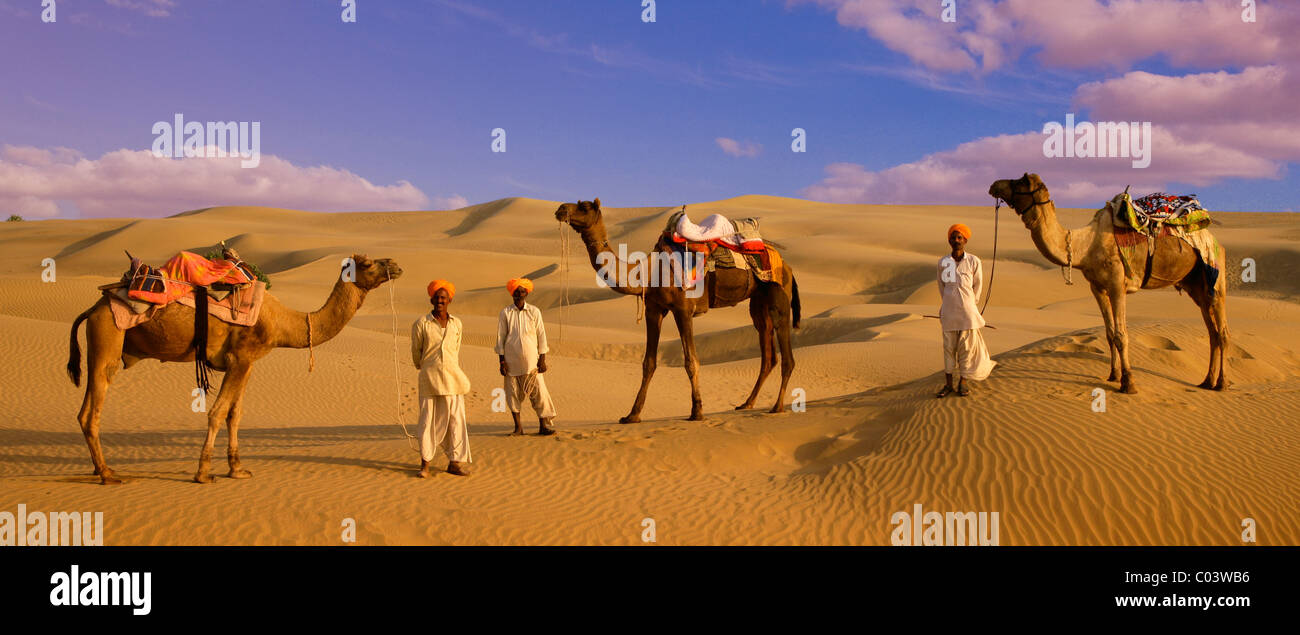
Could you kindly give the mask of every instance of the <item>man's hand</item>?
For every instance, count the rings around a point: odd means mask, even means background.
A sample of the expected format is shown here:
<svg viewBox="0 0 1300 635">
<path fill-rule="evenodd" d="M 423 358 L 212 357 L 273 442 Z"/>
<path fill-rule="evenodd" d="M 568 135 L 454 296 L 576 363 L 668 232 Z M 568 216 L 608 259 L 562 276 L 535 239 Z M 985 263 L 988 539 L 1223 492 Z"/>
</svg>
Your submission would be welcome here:
<svg viewBox="0 0 1300 635">
<path fill-rule="evenodd" d="M 539 357 L 537 369 L 539 374 L 547 372 L 547 367 L 545 355 L 544 354 Z"/>
<path fill-rule="evenodd" d="M 508 364 L 503 357 L 500 361 L 500 368 L 499 368 L 501 376 L 507 376 L 509 371 Z"/>
</svg>

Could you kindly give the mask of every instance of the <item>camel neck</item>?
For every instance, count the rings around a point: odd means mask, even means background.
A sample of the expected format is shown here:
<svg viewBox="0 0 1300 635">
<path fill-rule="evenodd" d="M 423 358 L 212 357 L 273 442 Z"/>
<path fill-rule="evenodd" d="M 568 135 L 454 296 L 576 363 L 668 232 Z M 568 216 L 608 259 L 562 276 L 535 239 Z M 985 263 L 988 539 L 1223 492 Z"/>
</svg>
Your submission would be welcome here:
<svg viewBox="0 0 1300 635">
<path fill-rule="evenodd" d="M 318 345 L 335 337 L 351 319 L 364 300 L 366 292 L 353 283 L 346 282 L 341 279 L 335 283 L 329 296 L 319 309 L 310 313 L 291 311 L 290 321 L 282 327 L 286 330 L 277 339 L 281 347 L 306 348 L 309 344 L 308 331 L 310 327 L 310 345 Z"/>
<path fill-rule="evenodd" d="M 1077 265 L 1083 252 L 1080 248 L 1083 230 L 1067 230 L 1059 222 L 1053 202 L 1049 201 L 1038 205 L 1038 222 L 1031 230 L 1032 239 L 1039 250 L 1047 259 L 1058 266 Z M 1070 244 L 1066 245 L 1068 237 Z"/>
<path fill-rule="evenodd" d="M 600 274 L 603 270 L 611 275 L 605 276 L 607 286 L 617 292 L 626 295 L 643 295 L 645 290 L 643 286 L 630 284 L 621 286 L 618 282 L 631 282 L 630 269 L 632 265 L 622 262 L 613 250 L 608 240 L 602 220 L 601 224 L 579 231 L 588 252 L 590 264 Z M 620 271 L 625 279 L 619 280 Z"/>
</svg>

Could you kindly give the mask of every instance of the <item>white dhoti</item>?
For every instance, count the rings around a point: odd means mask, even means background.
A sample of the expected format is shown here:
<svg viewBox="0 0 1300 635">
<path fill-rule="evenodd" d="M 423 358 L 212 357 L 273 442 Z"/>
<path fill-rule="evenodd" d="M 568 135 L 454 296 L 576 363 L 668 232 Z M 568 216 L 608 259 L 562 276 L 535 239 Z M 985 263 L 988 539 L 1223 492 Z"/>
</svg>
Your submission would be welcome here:
<svg viewBox="0 0 1300 635">
<path fill-rule="evenodd" d="M 985 380 L 997 362 L 991 359 L 979 328 L 967 330 L 953 331 L 943 331 L 943 337 L 945 372 L 961 378 L 976 380 Z"/>
<path fill-rule="evenodd" d="M 419 423 L 420 427 L 419 434 L 422 460 L 431 462 L 435 457 L 436 448 L 441 447 L 450 461 L 463 462 L 471 462 L 468 429 L 465 414 L 464 395 L 436 395 L 420 399 Z"/>
<path fill-rule="evenodd" d="M 520 413 L 524 398 L 528 399 L 532 407 L 540 418 L 550 419 L 556 416 L 555 410 L 544 381 L 544 377 L 539 373 L 535 371 L 528 374 L 516 376 L 506 376 L 504 389 L 507 397 L 507 404 L 511 413 Z"/>
</svg>

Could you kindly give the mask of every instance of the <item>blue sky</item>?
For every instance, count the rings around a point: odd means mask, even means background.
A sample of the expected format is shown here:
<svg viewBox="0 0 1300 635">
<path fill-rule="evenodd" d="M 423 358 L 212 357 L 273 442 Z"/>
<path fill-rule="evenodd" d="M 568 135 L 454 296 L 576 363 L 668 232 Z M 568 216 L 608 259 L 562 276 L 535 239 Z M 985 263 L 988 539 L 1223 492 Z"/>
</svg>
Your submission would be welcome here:
<svg viewBox="0 0 1300 635">
<path fill-rule="evenodd" d="M 1160 57 L 1133 60 L 1128 68 L 1057 68 L 1036 59 L 1031 51 L 990 72 L 952 73 L 927 67 L 858 28 L 838 22 L 833 0 L 818 4 L 751 1 L 659 0 L 654 24 L 641 22 L 641 0 L 357 1 L 357 23 L 342 23 L 339 2 L 193 2 L 185 0 L 57 0 L 57 23 L 40 22 L 40 0 L 0 0 L 0 46 L 11 63 L 0 66 L 0 146 L 72 149 L 91 162 L 114 150 L 147 150 L 154 139 L 150 126 L 180 113 L 196 121 L 261 121 L 261 150 L 301 169 L 329 165 L 382 188 L 405 180 L 435 204 L 459 196 L 472 204 L 513 195 L 572 201 L 597 196 L 614 206 L 666 205 L 752 194 L 810 197 L 831 164 L 849 163 L 877 173 L 986 137 L 1027 133 L 1064 118 L 1079 86 L 1139 70 L 1174 76 L 1210 70 L 1240 71 L 1246 64 L 1172 65 Z M 1300 207 L 1291 156 L 1266 178 L 1217 177 L 1195 184 L 1156 179 L 1172 191 L 1198 193 L 1210 209 L 1294 210 Z M 988 198 L 974 180 L 924 193 L 873 197 L 870 186 L 857 202 L 976 202 Z M 158 204 L 189 208 L 250 201 L 227 192 L 199 190 Z M 57 182 L 45 196 L 58 199 L 61 216 L 90 215 L 87 186 L 61 193 Z M 762 146 L 756 157 L 729 156 L 716 143 L 719 137 Z M 808 130 L 808 152 L 790 152 L 790 131 L 797 126 Z M 365 195 L 340 195 L 341 209 L 368 209 Z M 506 129 L 507 153 L 492 153 L 490 131 Z M 1006 177 L 1044 168 L 1008 163 Z M 292 193 L 265 204 L 296 207 Z M 119 216 L 151 207 L 135 200 Z M 1123 188 L 1124 174 L 1098 186 Z M 0 204 L 7 184 L 0 169 Z"/>
</svg>

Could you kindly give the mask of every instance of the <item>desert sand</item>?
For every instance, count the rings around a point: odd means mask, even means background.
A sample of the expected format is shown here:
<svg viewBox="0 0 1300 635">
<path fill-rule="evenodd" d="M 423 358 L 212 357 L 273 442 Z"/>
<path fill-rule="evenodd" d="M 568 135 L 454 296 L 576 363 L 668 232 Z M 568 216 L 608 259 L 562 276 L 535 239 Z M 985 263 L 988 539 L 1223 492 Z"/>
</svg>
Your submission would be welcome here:
<svg viewBox="0 0 1300 635">
<path fill-rule="evenodd" d="M 161 219 L 57 220 L 0 224 L 0 396 L 0 510 L 103 511 L 107 545 L 339 545 L 344 518 L 356 520 L 358 545 L 642 545 L 642 519 L 653 518 L 660 545 L 888 545 L 895 511 L 997 511 L 1001 545 L 1241 545 L 1242 519 L 1255 519 L 1259 544 L 1300 544 L 1300 278 L 1300 214 L 1216 213 L 1213 230 L 1229 252 L 1229 391 L 1198 390 L 1208 362 L 1208 339 L 1195 304 L 1173 290 L 1139 292 L 1128 303 L 1138 395 L 1115 393 L 1099 312 L 1078 271 L 1073 287 L 1037 252 L 1015 214 L 1003 209 L 986 338 L 1000 366 L 966 398 L 934 399 L 943 372 L 934 274 L 948 225 L 960 221 L 973 226 L 969 251 L 993 265 L 993 208 L 833 205 L 763 195 L 689 205 L 690 215 L 758 216 L 797 274 L 804 310 L 791 386 L 807 393 L 806 411 L 766 415 L 780 381 L 771 376 L 755 410 L 735 412 L 757 374 L 757 342 L 744 306 L 712 310 L 696 320 L 706 422 L 688 422 L 689 391 L 675 328 L 666 320 L 660 362 L 640 425 L 619 425 L 638 388 L 643 335 L 634 300 L 600 288 L 575 238 L 567 281 L 573 305 L 561 309 L 561 232 L 553 202 L 514 197 L 452 211 L 329 214 L 251 207 L 210 208 Z M 64 375 L 70 324 L 127 265 L 123 248 L 157 265 L 181 249 L 202 253 L 223 239 L 271 275 L 272 293 L 293 309 L 315 310 L 333 285 L 341 259 L 355 252 L 396 259 L 405 276 L 376 290 L 341 336 L 316 348 L 316 371 L 308 373 L 307 350 L 276 350 L 254 367 L 241 430 L 241 450 L 249 481 L 224 478 L 224 430 L 218 440 L 212 485 L 192 483 L 206 418 L 190 410 L 193 365 L 144 361 L 114 378 L 104 413 L 102 443 L 124 486 L 99 486 L 75 417 L 83 394 Z M 408 355 L 408 326 L 428 308 L 424 287 L 432 277 L 452 279 L 459 290 L 451 309 L 468 329 L 462 362 L 475 387 L 467 400 L 475 474 L 414 479 L 418 457 L 405 442 L 398 420 L 415 429 L 415 373 Z M 509 414 L 491 411 L 492 389 L 502 385 L 491 345 L 507 278 L 534 277 L 552 344 L 547 380 L 559 411 L 557 436 L 510 438 Z M 647 250 L 673 208 L 606 208 L 612 243 Z M 1060 210 L 1062 225 L 1083 226 L 1094 210 Z M 1243 284 L 1239 271 L 1243 257 L 1257 261 L 1257 282 Z M 43 258 L 55 258 L 57 281 L 41 281 Z M 1093 412 L 1093 390 L 1105 388 L 1106 412 Z"/>
</svg>

